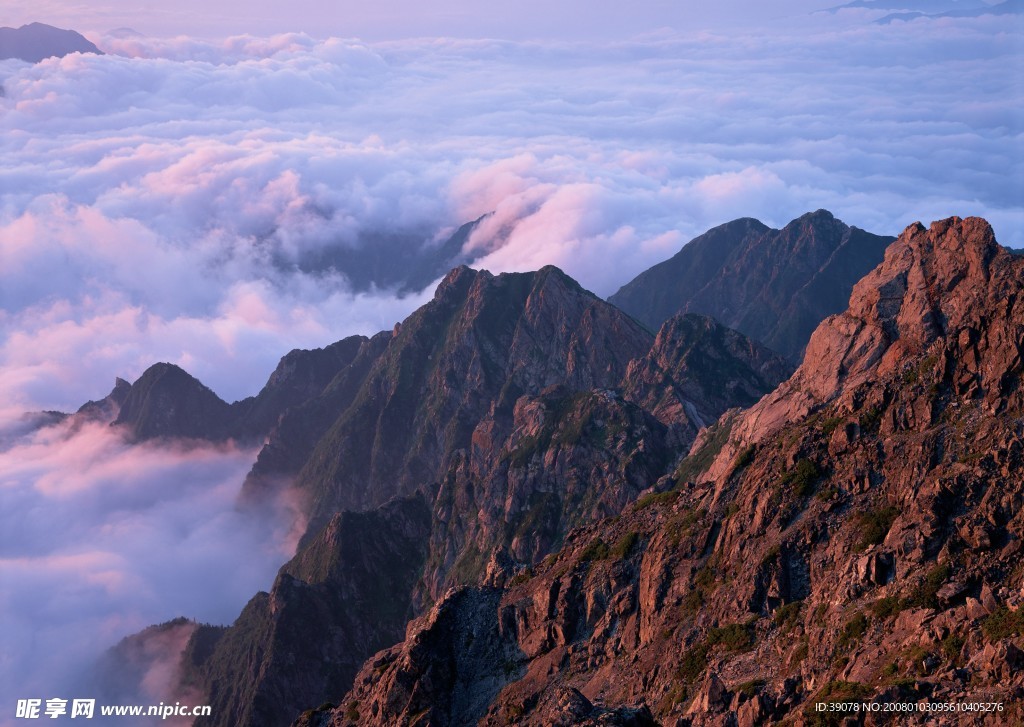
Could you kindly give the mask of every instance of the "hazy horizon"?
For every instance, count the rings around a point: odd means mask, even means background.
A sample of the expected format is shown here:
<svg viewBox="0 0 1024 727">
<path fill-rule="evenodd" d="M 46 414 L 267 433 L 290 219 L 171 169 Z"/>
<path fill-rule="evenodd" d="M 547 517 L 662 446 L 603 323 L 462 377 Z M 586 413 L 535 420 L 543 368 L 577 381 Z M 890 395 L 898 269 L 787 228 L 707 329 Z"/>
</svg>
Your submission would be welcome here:
<svg viewBox="0 0 1024 727">
<path fill-rule="evenodd" d="M 641 34 L 671 30 L 682 32 L 727 27 L 746 27 L 799 16 L 843 4 L 824 0 L 789 0 L 768 5 L 733 1 L 715 4 L 646 0 L 628 5 L 606 1 L 582 3 L 578 0 L 528 1 L 514 4 L 494 3 L 483 6 L 463 0 L 445 0 L 428 5 L 392 0 L 369 7 L 361 3 L 307 0 L 285 6 L 266 0 L 257 0 L 244 3 L 220 2 L 213 5 L 195 0 L 183 0 L 173 6 L 135 3 L 128 0 L 112 0 L 96 8 L 55 0 L 8 2 L 1 23 L 16 26 L 36 21 L 95 34 L 125 28 L 156 37 L 183 35 L 206 38 L 239 34 L 268 35 L 293 32 L 309 34 L 317 38 L 338 37 L 378 41 L 428 37 L 479 38 L 514 40 L 549 39 L 594 40 L 624 39 Z"/>
<path fill-rule="evenodd" d="M 469 241 L 493 272 L 560 265 L 587 287 L 604 296 L 710 227 L 747 215 L 776 226 L 823 206 L 851 225 L 894 236 L 907 224 L 954 215 L 986 215 L 1002 243 L 1021 247 L 1020 80 L 1005 70 L 1021 63 L 1012 23 L 1000 17 L 873 24 L 881 11 L 860 9 L 808 17 L 790 32 L 662 33 L 643 39 L 608 42 L 424 39 L 373 43 L 296 34 L 220 38 L 95 36 L 108 56 L 2 64 L 5 179 L 0 235 L 5 254 L 0 384 L 11 413 L 30 408 L 67 409 L 107 393 L 116 375 L 132 380 L 158 359 L 182 365 L 229 401 L 254 394 L 284 352 L 389 328 L 430 296 L 353 290 L 337 272 L 309 270 L 308 256 L 384 234 L 430 243 L 483 214 L 496 213 Z"/>
</svg>

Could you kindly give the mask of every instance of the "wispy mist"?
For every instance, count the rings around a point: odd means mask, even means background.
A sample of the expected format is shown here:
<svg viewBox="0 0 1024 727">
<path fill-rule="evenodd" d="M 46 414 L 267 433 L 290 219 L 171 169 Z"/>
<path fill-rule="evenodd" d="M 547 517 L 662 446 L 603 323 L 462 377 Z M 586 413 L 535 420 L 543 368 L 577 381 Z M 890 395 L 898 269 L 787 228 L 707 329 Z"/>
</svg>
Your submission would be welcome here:
<svg viewBox="0 0 1024 727">
<path fill-rule="evenodd" d="M 613 44 L 432 40 L 369 44 L 297 34 L 217 40 L 96 37 L 111 55 L 3 63 L 3 196 L 0 217 L 3 388 L 9 396 L 63 408 L 107 386 L 112 374 L 133 377 L 156 358 L 181 363 L 229 399 L 253 393 L 282 351 L 389 327 L 423 300 L 351 292 L 342 271 L 313 270 L 306 263 L 325 247 L 362 245 L 376 234 L 406 235 L 414 245 L 440 239 L 465 222 L 495 211 L 468 244 L 490 253 L 481 264 L 501 271 L 557 263 L 602 295 L 714 224 L 749 214 L 777 226 L 810 209 L 826 206 L 847 222 L 881 233 L 896 233 L 909 222 L 957 213 L 986 215 L 1004 242 L 1021 244 L 1020 83 L 1002 70 L 1020 64 L 1021 48 L 1005 18 L 922 20 L 878 26 L 848 11 L 773 34 L 671 35 Z"/>
<path fill-rule="evenodd" d="M 48 428 L 12 442 L 0 456 L 0 621 L 5 625 L 0 636 L 0 702 L 3 706 L 2 724 L 18 698 L 75 697 L 62 691 L 78 681 L 100 654 L 121 638 L 154 623 L 181 616 L 214 623 L 230 623 L 248 598 L 271 582 L 277 567 L 289 556 L 294 544 L 287 507 L 262 519 L 233 510 L 240 483 L 255 454 L 250 450 L 127 444 L 106 425 L 90 424 L 73 433 L 66 425 Z M 149 682 L 158 681 L 161 674 L 154 672 Z"/>
</svg>

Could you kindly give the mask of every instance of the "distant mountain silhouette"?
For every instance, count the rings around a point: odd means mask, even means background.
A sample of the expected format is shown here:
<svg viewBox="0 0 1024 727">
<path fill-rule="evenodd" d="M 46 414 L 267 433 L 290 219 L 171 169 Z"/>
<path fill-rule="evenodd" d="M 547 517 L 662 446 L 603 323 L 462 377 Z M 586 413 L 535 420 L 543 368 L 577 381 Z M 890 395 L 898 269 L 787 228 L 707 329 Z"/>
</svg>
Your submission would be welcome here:
<svg viewBox="0 0 1024 727">
<path fill-rule="evenodd" d="M 980 17 L 986 15 L 1000 15 L 1021 14 L 1024 10 L 1024 0 L 1008 0 L 997 5 L 974 8 L 957 9 L 939 13 L 928 13 L 916 12 L 894 13 L 883 17 L 876 21 L 877 24 L 887 24 L 900 20 L 911 20 L 922 17 L 933 18 L 959 18 Z"/>
<path fill-rule="evenodd" d="M 856 0 L 845 4 L 829 8 L 828 12 L 834 13 L 841 9 L 860 8 L 874 10 L 891 11 L 874 22 L 881 24 L 888 24 L 895 21 L 905 21 L 923 17 L 932 18 L 954 18 L 977 17 L 989 15 L 1021 14 L 1024 10 L 1024 0 L 1008 0 L 992 5 L 976 0 Z"/>
<path fill-rule="evenodd" d="M 795 219 L 779 231 L 750 218 L 743 218 L 718 226 L 689 242 L 673 257 L 648 269 L 623 287 L 608 300 L 654 330 L 678 312 L 708 315 L 799 363 L 811 333 L 824 318 L 843 309 L 854 283 L 881 261 L 886 246 L 895 238 L 875 235 L 845 224 L 823 209 Z"/>
<path fill-rule="evenodd" d="M 464 245 L 485 216 L 461 225 L 447 238 L 431 242 L 412 234 L 369 231 L 361 236 L 355 245 L 336 242 L 318 249 L 304 252 L 297 261 L 284 257 L 276 262 L 283 269 L 290 269 L 294 266 L 306 273 L 338 272 L 345 276 L 354 290 L 393 289 L 400 293 L 421 291 L 444 276 L 453 267 L 474 262 L 480 252 L 463 252 Z"/>
<path fill-rule="evenodd" d="M 15 58 L 34 63 L 49 57 L 62 57 L 74 52 L 102 54 L 102 51 L 80 34 L 72 30 L 66 30 L 39 23 L 33 23 L 16 28 L 0 27 L 0 60 Z"/>
<path fill-rule="evenodd" d="M 827 9 L 827 12 L 835 12 L 839 10 L 857 8 L 895 12 L 937 13 L 957 10 L 976 9 L 986 7 L 982 0 L 853 0 L 853 1 Z"/>
</svg>

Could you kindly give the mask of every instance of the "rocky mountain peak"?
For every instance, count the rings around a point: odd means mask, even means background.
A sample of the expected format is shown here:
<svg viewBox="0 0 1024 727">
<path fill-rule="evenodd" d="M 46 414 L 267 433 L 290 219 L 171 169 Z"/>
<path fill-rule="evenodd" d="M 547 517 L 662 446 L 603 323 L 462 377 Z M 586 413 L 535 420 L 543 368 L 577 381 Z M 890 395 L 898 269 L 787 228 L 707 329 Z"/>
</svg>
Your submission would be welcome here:
<svg viewBox="0 0 1024 727">
<path fill-rule="evenodd" d="M 799 371 L 745 413 L 729 412 L 704 432 L 675 471 L 675 488 L 644 494 L 619 514 L 569 531 L 558 551 L 500 584 L 502 591 L 479 587 L 448 592 L 428 615 L 411 625 L 406 640 L 366 662 L 340 706 L 306 712 L 295 725 L 408 724 L 668 724 L 679 725 L 834 724 L 816 706 L 821 703 L 963 703 L 981 696 L 1007 705 L 1006 724 L 1020 720 L 1024 625 L 1021 493 L 1024 351 L 1024 260 L 999 249 L 985 221 L 951 218 L 930 226 L 911 225 L 851 294 L 849 308 L 818 326 Z M 554 408 L 516 407 L 524 429 Z"/>
<path fill-rule="evenodd" d="M 895 391 L 901 382 L 933 368 L 960 393 L 981 397 L 989 407 L 1005 407 L 1019 396 L 1013 366 L 1020 361 L 1021 324 L 1015 304 L 1024 284 L 1024 262 L 997 244 L 991 227 L 984 219 L 951 217 L 926 227 L 918 223 L 909 226 L 888 249 L 882 262 L 853 287 L 847 311 L 826 319 L 811 336 L 805 361 L 790 380 L 745 413 L 733 426 L 732 445 L 724 448 L 707 474 L 715 480 L 730 471 L 732 457 L 746 444 L 762 441 L 788 423 L 800 419 L 827 402 L 841 400 L 848 411 L 860 408 L 863 387 L 888 382 Z"/>
<path fill-rule="evenodd" d="M 933 223 L 927 230 L 920 222 L 909 226 L 887 251 L 883 264 L 855 287 L 850 303 L 851 314 L 876 322 L 900 338 L 913 337 L 926 345 L 949 326 L 943 320 L 951 314 L 957 319 L 967 312 L 964 303 L 978 300 L 990 280 L 990 263 L 1001 251 L 990 225 L 983 219 L 954 217 Z M 919 327 L 922 319 L 930 324 L 924 328 Z"/>
<path fill-rule="evenodd" d="M 404 494 L 441 478 L 454 452 L 469 446 L 474 428 L 491 410 L 501 410 L 510 417 L 517 397 L 560 383 L 574 390 L 617 386 L 631 360 L 648 351 L 652 337 L 635 321 L 579 286 L 556 267 L 548 267 L 536 272 L 494 275 L 462 266 L 451 271 L 438 286 L 435 297 L 405 320 L 372 367 L 350 407 L 337 413 L 335 422 L 297 478 L 300 487 L 312 493 L 314 524 L 321 527 L 334 510 L 373 508 L 393 495 Z"/>
<path fill-rule="evenodd" d="M 132 439 L 141 440 L 163 437 L 203 439 L 218 439 L 224 436 L 223 431 L 230 415 L 230 406 L 194 377 L 174 364 L 163 362 L 150 366 L 130 388 L 122 402 L 114 425 L 124 427 Z"/>
<path fill-rule="evenodd" d="M 466 265 L 460 265 L 449 271 L 438 285 L 435 291 L 434 300 L 442 301 L 451 298 L 455 299 L 464 296 L 467 289 L 481 275 L 492 276 L 486 271 L 477 271 Z"/>
<path fill-rule="evenodd" d="M 825 322 L 812 337 L 807 350 L 815 356 L 800 372 L 809 390 L 823 400 L 839 394 L 845 388 L 862 380 L 877 368 L 881 375 L 901 368 L 939 338 L 981 322 L 984 312 L 1000 306 L 1004 295 L 1014 295 L 1011 256 L 997 244 L 991 226 L 980 218 L 951 218 L 934 223 L 927 229 L 918 222 L 908 227 L 886 253 L 884 261 L 853 288 L 848 311 Z M 992 285 L 992 264 L 999 257 L 1002 279 Z"/>
<path fill-rule="evenodd" d="M 294 349 L 283 357 L 258 395 L 229 404 L 220 399 L 215 393 L 179 366 L 169 363 L 157 363 L 148 368 L 133 384 L 118 376 L 113 390 L 103 399 L 86 402 L 72 417 L 73 427 L 89 422 L 101 422 L 118 426 L 134 441 L 153 439 L 188 439 L 221 442 L 228 440 L 247 443 L 258 443 L 279 425 L 282 415 L 316 398 L 332 383 L 333 390 L 351 388 L 351 382 L 336 379 L 351 368 L 356 361 L 363 357 L 362 369 L 365 374 L 366 360 L 379 350 L 388 334 L 378 334 L 376 345 L 362 336 L 352 336 L 324 347 L 310 350 Z M 309 420 L 311 412 L 307 408 L 303 417 Z"/>
<path fill-rule="evenodd" d="M 829 211 L 820 207 L 820 209 L 806 213 L 790 223 L 787 227 L 796 226 L 807 228 L 815 227 L 826 224 L 836 224 L 846 227 Z"/>
<path fill-rule="evenodd" d="M 843 223 L 825 209 L 801 215 L 781 229 L 773 229 L 746 217 L 715 228 L 687 243 L 674 257 L 640 274 L 608 300 L 654 329 L 677 312 L 705 314 L 781 353 L 795 363 L 801 359 L 810 334 L 821 320 L 844 309 L 854 283 L 881 261 L 891 237 L 873 235 Z"/>
</svg>

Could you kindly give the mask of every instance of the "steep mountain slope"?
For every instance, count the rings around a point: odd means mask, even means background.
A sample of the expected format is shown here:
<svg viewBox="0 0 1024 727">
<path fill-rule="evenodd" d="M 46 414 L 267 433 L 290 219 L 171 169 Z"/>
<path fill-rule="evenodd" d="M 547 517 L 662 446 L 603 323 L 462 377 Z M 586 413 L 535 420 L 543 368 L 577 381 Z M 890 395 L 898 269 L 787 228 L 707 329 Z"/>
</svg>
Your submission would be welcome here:
<svg viewBox="0 0 1024 727">
<path fill-rule="evenodd" d="M 232 436 L 243 439 L 262 438 L 278 424 L 279 419 L 284 412 L 320 395 L 331 382 L 351 365 L 361 355 L 368 340 L 363 336 L 351 336 L 322 348 L 307 350 L 297 349 L 290 352 L 283 357 L 259 393 L 232 405 L 234 421 L 231 428 Z"/>
<path fill-rule="evenodd" d="M 75 412 L 74 417 L 81 422 L 92 421 L 111 422 L 116 419 L 121 407 L 131 391 L 131 384 L 120 377 L 116 377 L 114 387 L 108 395 L 102 399 L 86 402 Z"/>
<path fill-rule="evenodd" d="M 649 353 L 631 364 L 622 385 L 624 397 L 650 412 L 663 423 L 679 431 L 681 439 L 688 447 L 700 429 L 714 422 L 729 408 L 749 406 L 792 374 L 792 367 L 778 355 L 739 333 L 706 316 L 680 314 L 669 318 L 662 326 Z"/>
<path fill-rule="evenodd" d="M 211 693 L 216 725 L 276 724 L 285 710 L 340 697 L 349 687 L 356 670 L 389 632 L 397 642 L 405 616 L 421 613 L 453 586 L 504 578 L 508 570 L 533 566 L 560 545 L 570 529 L 614 514 L 669 472 L 692 440 L 695 429 L 676 425 L 666 400 L 710 418 L 769 389 L 787 365 L 757 345 L 707 319 L 691 317 L 668 323 L 656 342 L 629 318 L 584 290 L 554 267 L 530 274 L 495 276 L 462 268 L 452 272 L 429 303 L 390 333 L 364 342 L 350 365 L 318 396 L 284 413 L 247 485 L 252 499 L 270 487 L 268 462 L 295 462 L 294 444 L 314 460 L 327 451 L 345 488 L 353 481 L 346 469 L 373 460 L 372 446 L 388 447 L 392 477 L 366 493 L 367 501 L 387 495 L 402 478 L 430 515 L 424 530 L 405 540 L 401 555 L 416 577 L 387 591 L 401 622 L 382 620 L 380 595 L 363 576 L 371 569 L 391 568 L 375 547 L 353 544 L 343 557 L 332 557 L 338 547 L 324 544 L 354 514 L 332 514 L 325 528 L 310 526 L 298 567 L 286 566 L 269 600 L 258 595 L 225 637 L 210 645 L 208 634 L 197 632 L 190 680 L 183 686 Z M 418 482 L 403 447 L 424 448 L 433 446 L 436 471 Z M 309 620 L 305 627 L 289 626 L 268 605 L 286 584 L 291 612 Z M 616 384 L 628 380 L 638 399 L 657 403 L 664 422 L 625 398 Z M 276 655 L 251 659 L 276 632 L 267 624 L 282 624 Z M 332 413 L 337 419 L 315 447 L 300 441 L 302 432 L 317 432 Z M 283 711 L 273 713 L 243 706 L 271 693 Z M 360 514 L 371 522 L 398 507 L 393 500 Z M 701 367 L 712 362 L 722 368 L 716 380 Z M 343 607 L 325 608 L 326 599 L 345 597 Z M 309 574 L 326 570 L 335 574 L 326 582 Z M 680 351 L 680 365 L 670 364 L 671 351 Z M 690 391 L 700 395 L 695 404 L 683 396 Z M 651 400 L 658 386 L 670 393 Z"/>
<path fill-rule="evenodd" d="M 574 390 L 616 386 L 630 360 L 647 352 L 652 337 L 629 317 L 580 287 L 557 268 L 547 267 L 535 273 L 493 275 L 463 267 L 453 270 L 440 284 L 433 300 L 403 322 L 369 373 L 353 403 L 339 417 L 318 444 L 297 478 L 297 486 L 311 496 L 312 531 L 335 512 L 348 509 L 366 509 L 439 479 L 448 468 L 454 451 L 468 447 L 474 427 L 487 412 L 510 412 L 518 396 L 560 383 Z"/>
<path fill-rule="evenodd" d="M 120 641 L 98 660 L 80 684 L 75 685 L 77 691 L 90 694 L 107 703 L 120 703 L 173 701 L 177 665 L 181 662 L 182 652 L 197 630 L 208 629 L 183 617 L 165 623 L 149 627 Z M 140 724 L 149 726 L 161 722 L 159 718 L 138 720 Z M 172 724 L 180 727 L 186 720 L 172 720 Z"/>
<path fill-rule="evenodd" d="M 647 270 L 610 297 L 610 301 L 654 329 L 677 312 L 706 314 L 799 363 L 811 332 L 826 316 L 843 310 L 853 284 L 877 264 L 893 238 L 874 235 L 843 223 L 823 209 L 796 219 L 779 231 L 746 217 L 715 228 L 689 242 L 674 257 Z"/>
<path fill-rule="evenodd" d="M 429 531 L 429 511 L 422 496 L 416 495 L 389 503 L 372 513 L 346 513 L 335 516 L 313 541 L 282 568 L 270 592 L 255 595 L 232 626 L 213 635 L 202 633 L 190 643 L 183 668 L 183 692 L 198 690 L 212 707 L 212 717 L 198 719 L 195 724 L 244 725 L 286 724 L 311 702 L 319 704 L 341 684 L 348 684 L 367 653 L 400 639 L 410 615 L 410 594 L 423 566 L 424 545 Z"/>
<path fill-rule="evenodd" d="M 299 725 L 597 724 L 757 724 L 787 719 L 806 724 L 839 724 L 814 704 L 852 701 L 1002 704 L 992 723 L 1019 722 L 1024 675 L 1024 570 L 1020 566 L 1024 454 L 1024 308 L 1024 262 L 999 247 L 984 220 L 951 218 L 926 228 L 914 224 L 889 248 L 882 263 L 854 288 L 847 311 L 824 322 L 813 335 L 805 362 L 792 378 L 745 413 L 732 413 L 702 435 L 677 471 L 677 489 L 641 498 L 623 514 L 571 532 L 560 551 L 531 570 L 494 572 L 485 587 L 452 591 L 409 627 L 406 640 L 368 660 L 338 708 L 307 712 Z M 922 716 L 951 724 L 980 722 L 983 715 L 975 712 Z"/>
<path fill-rule="evenodd" d="M 667 428 L 642 409 L 625 401 L 613 390 L 573 392 L 563 387 L 553 387 L 536 396 L 522 396 L 517 402 L 510 423 L 488 416 L 474 430 L 473 447 L 455 461 L 440 485 L 435 501 L 430 547 L 421 600 L 429 604 L 442 596 L 449 586 L 476 583 L 512 564 L 532 565 L 557 548 L 572 527 L 616 514 L 663 475 L 681 452 L 669 443 Z"/>
<path fill-rule="evenodd" d="M 477 582 L 495 557 L 502 563 L 535 564 L 559 545 L 571 527 L 620 513 L 624 506 L 658 481 L 693 441 L 703 421 L 715 421 L 730 408 L 749 405 L 780 382 L 791 370 L 784 360 L 741 335 L 703 316 L 680 316 L 665 323 L 648 354 L 631 362 L 619 388 L 578 391 L 556 386 L 518 400 L 510 418 L 493 413 L 483 418 L 474 431 L 470 450 L 454 461 L 437 494 L 430 557 L 425 578 L 429 600 L 437 599 L 450 585 Z"/>
<path fill-rule="evenodd" d="M 107 422 L 121 429 L 131 441 L 142 441 L 156 439 L 187 439 L 216 442 L 232 439 L 250 442 L 262 439 L 277 426 L 282 415 L 321 395 L 336 378 L 341 377 L 366 354 L 368 338 L 353 336 L 320 349 L 291 351 L 283 357 L 258 395 L 229 404 L 181 368 L 168 362 L 151 365 L 133 384 L 117 377 L 115 388 L 102 400 L 86 402 L 72 417 L 73 426 L 88 422 Z"/>
<path fill-rule="evenodd" d="M 0 59 L 17 58 L 28 62 L 35 63 L 52 56 L 62 57 L 74 52 L 102 54 L 96 46 L 80 34 L 72 30 L 64 30 L 40 23 L 31 23 L 18 28 L 0 27 Z"/>
<path fill-rule="evenodd" d="M 381 332 L 371 338 L 351 337 L 344 340 L 356 345 L 354 355 L 339 368 L 317 395 L 302 401 L 283 400 L 284 406 L 276 425 L 269 430 L 269 435 L 243 485 L 241 501 L 246 505 L 256 505 L 265 501 L 286 482 L 290 482 L 309 458 L 317 442 L 324 436 L 341 412 L 345 411 L 356 397 L 371 368 L 386 348 L 392 336 L 391 332 Z"/>
</svg>

